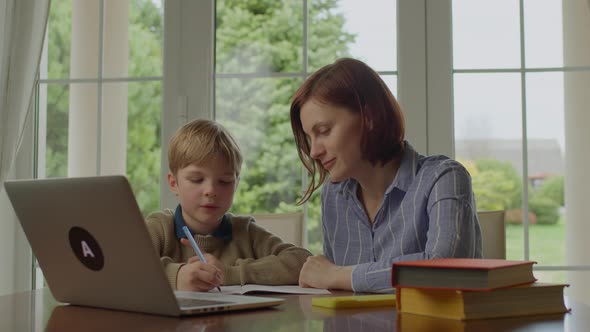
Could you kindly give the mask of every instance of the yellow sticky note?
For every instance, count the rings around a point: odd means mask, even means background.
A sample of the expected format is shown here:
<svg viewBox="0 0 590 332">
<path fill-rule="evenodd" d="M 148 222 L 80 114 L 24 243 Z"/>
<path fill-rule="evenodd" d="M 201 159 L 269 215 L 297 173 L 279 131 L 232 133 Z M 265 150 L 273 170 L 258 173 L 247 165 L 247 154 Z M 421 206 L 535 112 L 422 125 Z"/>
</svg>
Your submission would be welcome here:
<svg viewBox="0 0 590 332">
<path fill-rule="evenodd" d="M 312 306 L 336 309 L 339 308 L 347 308 L 370 307 L 395 307 L 395 294 L 379 294 L 377 295 L 363 295 L 347 296 L 325 297 L 318 297 L 312 298 Z"/>
</svg>

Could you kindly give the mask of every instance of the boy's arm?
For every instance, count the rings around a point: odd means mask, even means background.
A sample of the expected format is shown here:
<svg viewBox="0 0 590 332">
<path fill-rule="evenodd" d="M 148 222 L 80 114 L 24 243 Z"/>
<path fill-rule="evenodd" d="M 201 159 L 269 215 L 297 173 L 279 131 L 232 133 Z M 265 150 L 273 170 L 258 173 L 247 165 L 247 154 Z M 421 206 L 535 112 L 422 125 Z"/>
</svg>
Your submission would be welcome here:
<svg viewBox="0 0 590 332">
<path fill-rule="evenodd" d="M 173 289 L 177 289 L 177 277 L 179 269 L 186 263 L 177 263 L 170 257 L 165 254 L 166 250 L 166 243 L 171 243 L 171 240 L 165 241 L 169 236 L 173 236 L 175 235 L 168 230 L 167 231 L 166 222 L 160 218 L 159 214 L 149 215 L 146 220 L 146 224 L 151 240 L 153 246 L 160 260 L 168 280 Z"/>
<path fill-rule="evenodd" d="M 237 259 L 234 265 L 226 267 L 226 284 L 253 284 L 276 285 L 298 284 L 299 274 L 301 269 L 307 258 L 313 255 L 307 250 L 284 242 L 278 237 L 270 233 L 254 223 L 250 222 L 247 228 L 247 234 L 234 234 L 234 240 L 243 241 L 242 245 L 251 246 L 253 252 L 256 257 Z"/>
</svg>

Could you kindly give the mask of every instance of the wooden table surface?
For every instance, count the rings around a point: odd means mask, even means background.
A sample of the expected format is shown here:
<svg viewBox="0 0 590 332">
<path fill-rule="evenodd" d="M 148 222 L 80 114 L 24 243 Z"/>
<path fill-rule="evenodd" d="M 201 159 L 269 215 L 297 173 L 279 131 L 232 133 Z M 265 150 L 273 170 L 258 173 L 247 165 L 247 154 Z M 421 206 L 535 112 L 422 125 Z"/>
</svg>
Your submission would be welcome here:
<svg viewBox="0 0 590 332">
<path fill-rule="evenodd" d="M 58 304 L 46 288 L 32 291 L 0 296 L 0 331 L 52 332 L 57 331 L 176 331 L 323 331 L 343 332 L 348 331 L 531 331 L 590 331 L 590 308 L 582 304 L 571 301 L 566 301 L 572 312 L 560 315 L 521 317 L 503 319 L 479 320 L 464 322 L 404 314 L 398 316 L 394 308 L 330 310 L 311 306 L 311 300 L 315 295 L 272 295 L 285 298 L 287 302 L 274 308 L 177 318 Z"/>
</svg>

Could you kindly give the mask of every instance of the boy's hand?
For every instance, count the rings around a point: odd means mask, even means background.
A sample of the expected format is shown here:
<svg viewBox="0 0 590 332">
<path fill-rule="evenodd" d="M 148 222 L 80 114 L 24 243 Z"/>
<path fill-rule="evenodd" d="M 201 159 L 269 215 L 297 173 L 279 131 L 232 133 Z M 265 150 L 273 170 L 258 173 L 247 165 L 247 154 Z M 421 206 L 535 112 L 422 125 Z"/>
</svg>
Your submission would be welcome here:
<svg viewBox="0 0 590 332">
<path fill-rule="evenodd" d="M 223 282 L 223 272 L 214 265 L 212 264 L 201 262 L 198 257 L 189 258 L 189 262 L 181 267 L 178 272 L 177 279 L 177 290 L 195 291 L 199 291 L 201 292 L 208 291 L 222 284 Z"/>
</svg>

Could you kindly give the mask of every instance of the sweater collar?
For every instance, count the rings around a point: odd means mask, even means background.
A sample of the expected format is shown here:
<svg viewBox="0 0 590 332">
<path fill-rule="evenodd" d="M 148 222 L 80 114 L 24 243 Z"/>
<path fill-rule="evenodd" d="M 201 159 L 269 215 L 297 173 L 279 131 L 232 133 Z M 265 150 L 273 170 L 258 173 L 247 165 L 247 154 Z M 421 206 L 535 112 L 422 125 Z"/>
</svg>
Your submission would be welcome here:
<svg viewBox="0 0 590 332">
<path fill-rule="evenodd" d="M 225 241 L 230 241 L 232 238 L 232 228 L 229 216 L 226 213 L 222 218 L 222 219 L 219 225 L 211 234 L 211 236 L 221 239 Z M 175 232 L 176 236 L 179 240 L 182 238 L 186 238 L 182 229 L 185 226 L 187 226 L 185 221 L 182 215 L 182 209 L 179 203 L 176 209 L 174 214 Z M 195 233 L 188 227 L 194 237 Z"/>
</svg>

